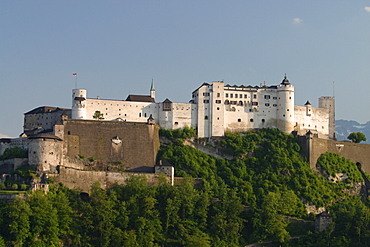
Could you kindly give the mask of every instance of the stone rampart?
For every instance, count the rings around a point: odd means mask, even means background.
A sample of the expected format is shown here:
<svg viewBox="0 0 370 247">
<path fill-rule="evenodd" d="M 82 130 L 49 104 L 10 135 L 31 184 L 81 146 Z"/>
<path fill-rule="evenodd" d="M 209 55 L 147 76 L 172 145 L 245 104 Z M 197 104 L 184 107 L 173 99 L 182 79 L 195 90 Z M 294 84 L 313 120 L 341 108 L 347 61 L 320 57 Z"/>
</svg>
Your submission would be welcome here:
<svg viewBox="0 0 370 247">
<path fill-rule="evenodd" d="M 126 180 L 133 176 L 144 176 L 150 184 L 156 184 L 158 181 L 158 176 L 162 176 L 154 173 L 142 173 L 120 172 L 92 171 L 83 171 L 65 167 L 61 167 L 59 173 L 60 174 L 48 174 L 48 176 L 54 178 L 55 182 L 62 183 L 67 187 L 71 189 L 76 189 L 85 192 L 89 193 L 92 185 L 97 182 L 99 182 L 101 188 L 106 189 L 110 187 L 115 183 L 122 185 L 126 185 Z M 167 177 L 165 178 L 168 180 L 171 178 Z"/>
<path fill-rule="evenodd" d="M 114 121 L 80 120 L 75 120 L 71 119 L 64 122 L 64 147 L 65 157 L 74 157 L 81 155 L 91 159 L 95 159 L 104 162 L 123 165 L 125 170 L 131 171 L 150 172 L 154 172 L 154 168 L 156 159 L 156 155 L 160 144 L 158 131 L 160 126 L 143 123 L 138 123 Z"/>
<path fill-rule="evenodd" d="M 305 136 L 301 137 L 301 145 L 303 149 L 304 153 L 308 160 L 312 169 L 316 169 L 316 165 L 317 161 L 321 154 L 328 152 L 339 154 L 345 158 L 357 163 L 357 162 L 361 163 L 361 168 L 366 172 L 370 174 L 370 144 L 363 144 L 355 143 L 344 141 L 337 141 L 317 138 L 310 135 Z"/>
</svg>

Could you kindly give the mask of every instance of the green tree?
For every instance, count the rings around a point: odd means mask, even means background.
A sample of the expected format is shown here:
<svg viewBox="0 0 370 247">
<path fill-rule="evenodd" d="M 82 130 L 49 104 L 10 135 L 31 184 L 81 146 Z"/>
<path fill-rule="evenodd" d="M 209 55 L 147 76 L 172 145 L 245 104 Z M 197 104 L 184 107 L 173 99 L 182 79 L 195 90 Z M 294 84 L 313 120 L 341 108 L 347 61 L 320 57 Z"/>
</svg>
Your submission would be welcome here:
<svg viewBox="0 0 370 247">
<path fill-rule="evenodd" d="M 347 138 L 348 139 L 355 143 L 359 143 L 363 141 L 366 141 L 367 140 L 365 135 L 363 133 L 359 132 L 354 132 L 350 134 Z"/>
<path fill-rule="evenodd" d="M 6 205 L 4 210 L 3 221 L 4 219 L 3 233 L 7 235 L 5 235 L 7 242 L 12 244 L 12 246 L 22 246 L 26 241 L 26 240 L 30 235 L 30 223 L 29 219 L 31 212 L 29 205 L 25 200 L 17 197 L 10 202 Z"/>
<path fill-rule="evenodd" d="M 93 118 L 97 120 L 103 120 L 104 119 L 103 115 L 104 114 L 99 111 L 95 111 L 94 115 L 93 113 Z"/>
</svg>

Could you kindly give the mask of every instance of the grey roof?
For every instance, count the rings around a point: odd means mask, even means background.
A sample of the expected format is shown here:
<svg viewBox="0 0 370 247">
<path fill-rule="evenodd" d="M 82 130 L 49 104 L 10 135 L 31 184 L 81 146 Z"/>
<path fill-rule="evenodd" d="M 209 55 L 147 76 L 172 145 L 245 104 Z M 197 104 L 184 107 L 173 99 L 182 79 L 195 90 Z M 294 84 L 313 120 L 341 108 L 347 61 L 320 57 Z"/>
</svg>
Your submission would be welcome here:
<svg viewBox="0 0 370 247">
<path fill-rule="evenodd" d="M 130 94 L 126 99 L 126 101 L 144 102 L 153 102 L 154 104 L 155 100 L 150 96 L 146 95 L 132 95 Z"/>
<path fill-rule="evenodd" d="M 38 134 L 28 137 L 30 139 L 52 139 L 62 141 L 62 139 L 54 135 L 46 134 L 45 134 L 39 133 L 41 134 Z"/>
<path fill-rule="evenodd" d="M 47 106 L 41 106 L 39 107 L 38 107 L 28 112 L 24 113 L 25 114 L 32 114 L 45 113 L 49 112 L 66 111 L 71 111 L 71 109 L 55 107 Z"/>
</svg>

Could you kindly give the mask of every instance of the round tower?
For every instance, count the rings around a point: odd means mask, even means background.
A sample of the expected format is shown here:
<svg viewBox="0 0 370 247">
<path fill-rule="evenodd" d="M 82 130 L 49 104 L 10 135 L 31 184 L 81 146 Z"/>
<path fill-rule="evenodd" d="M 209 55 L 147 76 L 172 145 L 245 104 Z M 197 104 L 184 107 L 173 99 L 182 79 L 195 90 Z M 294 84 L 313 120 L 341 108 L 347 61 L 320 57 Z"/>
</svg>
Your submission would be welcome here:
<svg viewBox="0 0 370 247">
<path fill-rule="evenodd" d="M 72 119 L 86 119 L 86 99 L 87 91 L 84 89 L 73 89 L 72 92 Z"/>
<path fill-rule="evenodd" d="M 276 120 L 277 118 L 277 128 L 282 131 L 288 134 L 290 134 L 294 129 L 294 87 L 288 80 L 286 75 L 285 74 L 283 81 L 279 84 L 277 89 L 278 95 L 278 106 Z"/>
</svg>

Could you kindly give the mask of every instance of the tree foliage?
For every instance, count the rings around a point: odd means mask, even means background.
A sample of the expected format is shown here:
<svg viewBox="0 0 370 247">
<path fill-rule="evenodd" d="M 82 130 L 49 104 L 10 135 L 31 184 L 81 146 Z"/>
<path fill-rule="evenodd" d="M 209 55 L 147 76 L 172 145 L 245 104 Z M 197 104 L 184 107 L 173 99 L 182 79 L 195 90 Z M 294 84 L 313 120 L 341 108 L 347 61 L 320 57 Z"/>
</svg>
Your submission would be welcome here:
<svg viewBox="0 0 370 247">
<path fill-rule="evenodd" d="M 359 143 L 363 141 L 366 141 L 367 140 L 365 134 L 364 134 L 360 132 L 354 132 L 350 134 L 349 134 L 347 138 L 348 139 L 355 143 Z"/>
<path fill-rule="evenodd" d="M 192 137 L 194 130 L 187 130 L 161 131 L 171 137 L 172 142 L 161 147 L 158 158 L 169 160 L 175 167 L 176 175 L 184 178 L 176 186 L 172 186 L 164 179 L 160 179 L 158 185 L 151 187 L 145 177 L 133 176 L 127 180 L 125 186 L 115 184 L 108 190 L 102 190 L 98 184 L 93 185 L 89 197 L 81 196 L 79 191 L 71 190 L 59 185 L 52 186 L 48 193 L 37 191 L 28 195 L 23 199 L 17 198 L 8 203 L 0 202 L 0 246 L 189 246 L 242 246 L 259 241 L 273 241 L 284 246 L 366 246 L 370 239 L 369 223 L 370 219 L 368 199 L 348 194 L 343 190 L 348 186 L 343 183 L 332 183 L 323 176 L 313 171 L 300 155 L 300 149 L 296 137 L 271 129 L 238 134 L 228 134 L 216 145 L 236 158 L 232 160 L 219 159 L 209 156 L 191 147 L 183 145 L 183 139 Z M 334 174 L 341 171 L 349 173 L 349 180 L 356 182 L 360 181 L 354 165 L 339 156 L 327 153 L 320 157 L 318 165 L 328 174 Z M 324 206 L 333 215 L 334 223 L 324 232 L 317 232 L 309 225 L 313 217 L 306 212 L 304 203 L 311 203 L 317 206 Z M 306 220 L 306 222 L 293 224 L 286 220 L 288 216 Z M 194 187 L 194 178 L 202 178 L 201 186 Z M 300 238 L 290 239 L 294 234 L 299 232 Z M 300 231 L 291 230 L 300 227 Z"/>
<path fill-rule="evenodd" d="M 28 150 L 17 146 L 9 148 L 7 148 L 1 156 L 0 154 L 0 160 L 3 160 L 15 158 L 28 158 Z"/>
</svg>

